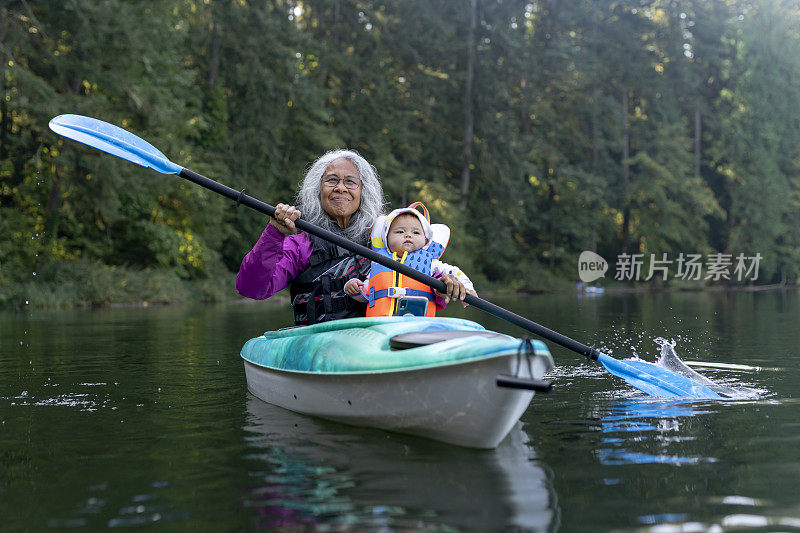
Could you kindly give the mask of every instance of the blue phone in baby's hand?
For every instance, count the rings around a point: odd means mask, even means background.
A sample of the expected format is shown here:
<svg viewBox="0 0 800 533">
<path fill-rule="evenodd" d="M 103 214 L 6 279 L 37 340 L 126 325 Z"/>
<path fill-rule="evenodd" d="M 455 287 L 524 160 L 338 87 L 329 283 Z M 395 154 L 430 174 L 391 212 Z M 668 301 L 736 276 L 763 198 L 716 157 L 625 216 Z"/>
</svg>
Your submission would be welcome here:
<svg viewBox="0 0 800 533">
<path fill-rule="evenodd" d="M 426 311 L 428 303 L 428 298 L 417 296 L 404 296 L 399 299 L 397 305 L 396 316 L 406 316 L 410 315 L 417 316 L 426 316 Z"/>
</svg>

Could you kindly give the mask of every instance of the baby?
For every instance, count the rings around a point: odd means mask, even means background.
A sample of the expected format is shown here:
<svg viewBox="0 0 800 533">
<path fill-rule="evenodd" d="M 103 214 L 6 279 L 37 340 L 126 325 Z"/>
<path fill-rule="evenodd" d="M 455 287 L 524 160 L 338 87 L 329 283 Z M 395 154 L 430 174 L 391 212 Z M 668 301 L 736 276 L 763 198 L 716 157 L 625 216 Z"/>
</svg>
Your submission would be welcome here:
<svg viewBox="0 0 800 533">
<path fill-rule="evenodd" d="M 449 240 L 450 229 L 442 224 L 430 225 L 428 212 L 423 204 L 417 202 L 408 207 L 394 210 L 389 215 L 378 217 L 372 229 L 371 242 L 373 250 L 433 277 L 441 279 L 446 283 L 448 289 L 446 294 L 434 292 L 432 288 L 372 261 L 368 280 L 350 279 L 343 288 L 347 294 L 359 300 L 368 302 L 367 316 L 388 316 L 408 314 L 434 316 L 436 311 L 444 308 L 451 297 L 463 300 L 467 293 L 477 295 L 469 278 L 457 267 L 444 263 L 439 260 Z M 416 210 L 417 205 L 424 211 Z"/>
</svg>

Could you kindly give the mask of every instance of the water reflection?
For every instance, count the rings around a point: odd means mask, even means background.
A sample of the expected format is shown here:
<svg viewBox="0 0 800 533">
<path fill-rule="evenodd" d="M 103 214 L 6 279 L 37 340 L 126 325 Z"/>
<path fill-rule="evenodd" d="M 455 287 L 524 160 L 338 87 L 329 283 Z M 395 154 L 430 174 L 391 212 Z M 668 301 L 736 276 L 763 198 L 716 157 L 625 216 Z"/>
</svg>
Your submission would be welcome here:
<svg viewBox="0 0 800 533">
<path fill-rule="evenodd" d="M 520 423 L 496 450 L 475 450 L 369 429 L 349 427 L 292 413 L 250 397 L 247 403 L 248 444 L 252 449 L 249 475 L 254 483 L 245 490 L 245 505 L 255 509 L 255 524 L 263 528 L 287 527 L 344 526 L 364 528 L 438 528 L 444 526 L 480 530 L 495 529 L 504 526 L 536 531 L 550 531 L 556 528 L 558 520 L 557 500 L 549 478 L 538 462 Z"/>
<path fill-rule="evenodd" d="M 607 412 L 600 420 L 601 431 L 607 435 L 600 441 L 600 446 L 597 452 L 599 461 L 605 465 L 642 464 L 654 463 L 678 465 L 705 462 L 714 462 L 714 458 L 686 452 L 686 447 L 681 444 L 696 440 L 693 427 L 697 422 L 697 416 L 712 412 L 705 407 L 709 403 L 683 400 L 647 399 L 638 398 L 608 402 L 606 406 Z"/>
</svg>

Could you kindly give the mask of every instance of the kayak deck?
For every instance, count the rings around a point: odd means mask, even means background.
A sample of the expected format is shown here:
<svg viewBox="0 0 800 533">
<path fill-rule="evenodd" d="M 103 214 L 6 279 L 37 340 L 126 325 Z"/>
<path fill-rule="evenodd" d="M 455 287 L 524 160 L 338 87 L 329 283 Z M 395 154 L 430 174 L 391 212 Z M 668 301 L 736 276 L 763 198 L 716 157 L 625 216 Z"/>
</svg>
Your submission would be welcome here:
<svg viewBox="0 0 800 533">
<path fill-rule="evenodd" d="M 248 341 L 241 350 L 241 356 L 249 363 L 267 368 L 299 372 L 328 373 L 390 372 L 461 363 L 471 359 L 508 355 L 519 351 L 520 339 L 500 334 L 489 336 L 479 334 L 487 331 L 479 324 L 464 319 L 417 317 L 377 317 L 347 319 L 269 332 Z M 398 350 L 392 349 L 391 338 L 414 332 L 430 332 L 434 331 L 475 331 L 477 335 L 463 335 L 440 342 Z M 535 353 L 549 356 L 549 352 L 542 341 L 534 340 L 533 345 Z"/>
</svg>

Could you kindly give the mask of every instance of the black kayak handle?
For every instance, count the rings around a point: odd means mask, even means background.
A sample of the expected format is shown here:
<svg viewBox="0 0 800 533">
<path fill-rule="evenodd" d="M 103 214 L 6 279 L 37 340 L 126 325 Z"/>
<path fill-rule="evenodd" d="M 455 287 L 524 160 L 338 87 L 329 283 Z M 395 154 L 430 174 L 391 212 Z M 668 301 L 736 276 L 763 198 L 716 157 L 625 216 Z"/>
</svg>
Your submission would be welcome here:
<svg viewBox="0 0 800 533">
<path fill-rule="evenodd" d="M 530 378 L 526 378 L 508 375 L 497 375 L 496 382 L 497 386 L 505 388 L 531 390 L 546 393 L 551 391 L 553 387 L 552 382 Z"/>
</svg>

